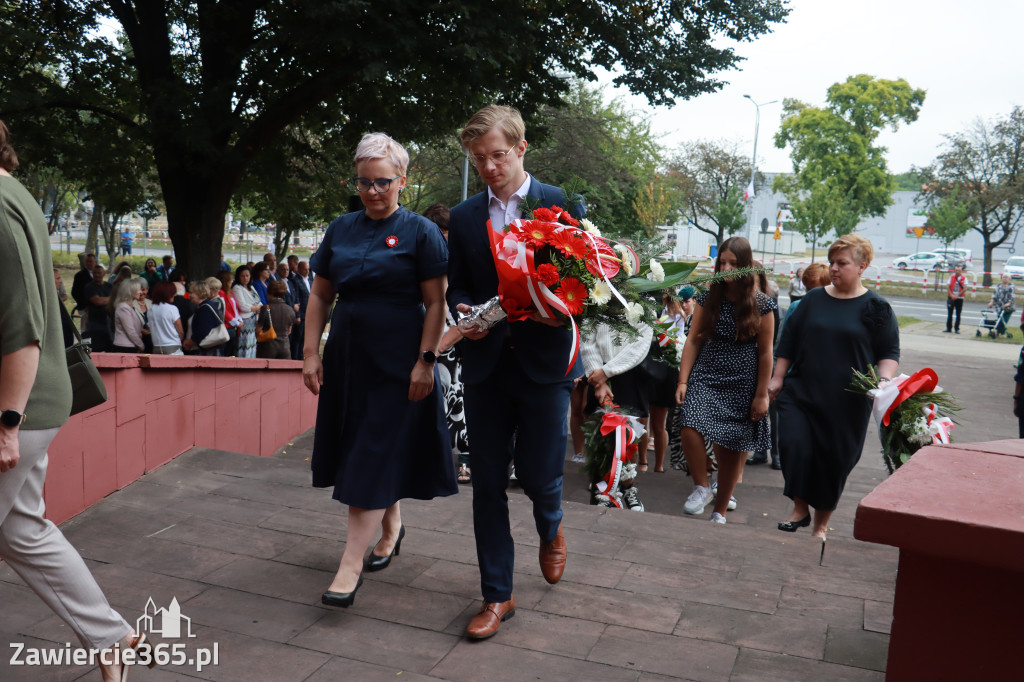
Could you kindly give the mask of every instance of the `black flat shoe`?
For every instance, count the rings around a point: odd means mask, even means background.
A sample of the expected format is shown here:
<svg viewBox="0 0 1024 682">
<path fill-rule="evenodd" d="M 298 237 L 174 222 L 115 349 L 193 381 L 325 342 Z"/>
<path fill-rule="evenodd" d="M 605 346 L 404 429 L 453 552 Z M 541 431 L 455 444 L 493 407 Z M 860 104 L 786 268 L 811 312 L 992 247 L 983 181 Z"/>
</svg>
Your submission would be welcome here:
<svg viewBox="0 0 1024 682">
<path fill-rule="evenodd" d="M 780 522 L 778 525 L 778 530 L 786 532 L 795 532 L 798 528 L 810 526 L 811 520 L 811 515 L 807 514 L 804 518 L 798 521 L 792 521 Z"/>
<path fill-rule="evenodd" d="M 364 570 L 370 572 L 380 571 L 388 567 L 391 561 L 392 557 L 400 554 L 400 547 L 405 534 L 404 523 L 400 528 L 399 536 L 394 548 L 390 554 L 386 556 L 378 556 L 371 551 L 366 561 Z"/>
<path fill-rule="evenodd" d="M 764 464 L 768 462 L 768 455 L 762 452 L 758 452 L 751 455 L 746 461 L 746 465 L 757 465 Z"/>
<path fill-rule="evenodd" d="M 325 605 L 344 608 L 351 606 L 354 602 L 355 595 L 359 588 L 363 583 L 363 579 L 360 575 L 356 586 L 352 591 L 347 593 L 333 592 L 329 590 L 324 592 L 322 596 L 322 603 Z"/>
</svg>

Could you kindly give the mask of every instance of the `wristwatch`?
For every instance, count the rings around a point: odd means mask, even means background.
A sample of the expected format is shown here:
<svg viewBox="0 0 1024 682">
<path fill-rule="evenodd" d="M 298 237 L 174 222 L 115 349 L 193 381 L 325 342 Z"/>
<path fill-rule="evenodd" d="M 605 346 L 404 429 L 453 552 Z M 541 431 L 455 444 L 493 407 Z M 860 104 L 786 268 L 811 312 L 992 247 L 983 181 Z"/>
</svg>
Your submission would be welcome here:
<svg viewBox="0 0 1024 682">
<path fill-rule="evenodd" d="M 430 350 L 426 350 L 421 352 L 421 359 L 430 364 L 436 363 L 437 357 L 436 353 Z"/>
<path fill-rule="evenodd" d="M 18 427 L 24 422 L 26 415 L 15 410 L 4 410 L 0 412 L 0 424 L 6 427 L 11 428 Z"/>
</svg>

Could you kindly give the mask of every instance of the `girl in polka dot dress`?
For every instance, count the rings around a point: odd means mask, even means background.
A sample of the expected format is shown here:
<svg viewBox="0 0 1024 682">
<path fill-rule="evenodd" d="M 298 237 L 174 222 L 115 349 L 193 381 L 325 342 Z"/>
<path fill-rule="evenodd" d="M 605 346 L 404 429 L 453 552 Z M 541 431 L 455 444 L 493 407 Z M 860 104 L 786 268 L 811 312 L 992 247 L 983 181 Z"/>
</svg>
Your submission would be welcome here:
<svg viewBox="0 0 1024 682">
<path fill-rule="evenodd" d="M 685 513 L 700 514 L 714 497 L 716 503 L 710 521 L 724 524 L 727 508 L 736 506 L 732 496 L 749 452 L 767 449 L 770 444 L 770 427 L 766 417 L 769 405 L 767 388 L 772 369 L 773 310 L 778 306 L 773 299 L 756 290 L 753 276 L 744 276 L 712 284 L 707 293 L 699 295 L 681 362 L 676 398 L 683 411 L 682 445 L 695 487 L 684 506 Z M 742 237 L 733 237 L 722 243 L 715 264 L 715 272 L 725 272 L 751 266 L 753 260 L 749 241 Z M 717 494 L 709 487 L 703 437 L 713 442 L 719 468 Z"/>
</svg>

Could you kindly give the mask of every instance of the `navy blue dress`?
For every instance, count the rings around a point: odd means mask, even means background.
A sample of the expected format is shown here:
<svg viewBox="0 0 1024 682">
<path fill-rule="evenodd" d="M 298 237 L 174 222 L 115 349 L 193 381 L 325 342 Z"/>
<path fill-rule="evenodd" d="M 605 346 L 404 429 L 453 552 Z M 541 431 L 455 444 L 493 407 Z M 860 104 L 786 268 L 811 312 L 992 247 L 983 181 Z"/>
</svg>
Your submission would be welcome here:
<svg viewBox="0 0 1024 682">
<path fill-rule="evenodd" d="M 343 215 L 332 222 L 309 264 L 318 277 L 328 278 L 338 296 L 323 357 L 324 379 L 320 394 L 312 458 L 313 486 L 334 486 L 334 498 L 345 504 L 365 509 L 383 509 L 404 498 L 429 499 L 458 492 L 438 373 L 435 367 L 433 392 L 419 402 L 408 401 L 410 374 L 419 356 L 424 313 L 419 283 L 447 273 L 448 247 L 433 222 L 401 207 L 385 220 L 372 220 L 362 211 Z"/>
</svg>

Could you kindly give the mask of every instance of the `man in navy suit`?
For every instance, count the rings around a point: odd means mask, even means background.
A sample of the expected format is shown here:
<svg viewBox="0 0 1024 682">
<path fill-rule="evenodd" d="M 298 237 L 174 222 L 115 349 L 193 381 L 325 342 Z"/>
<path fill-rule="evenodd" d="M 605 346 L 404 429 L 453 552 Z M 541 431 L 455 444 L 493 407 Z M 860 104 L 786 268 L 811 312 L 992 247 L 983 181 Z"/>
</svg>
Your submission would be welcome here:
<svg viewBox="0 0 1024 682">
<path fill-rule="evenodd" d="M 292 359 L 302 360 L 302 351 L 304 339 L 304 320 L 309 297 L 309 283 L 298 273 L 299 259 L 294 255 L 288 255 L 287 262 L 289 270 L 288 279 L 289 288 L 293 294 L 298 305 L 296 322 L 290 334 L 290 342 Z"/>
<path fill-rule="evenodd" d="M 510 532 L 507 494 L 509 465 L 514 458 L 516 475 L 531 502 L 540 542 L 540 565 L 545 579 L 552 584 L 559 580 L 565 565 L 566 545 L 561 526 L 561 502 L 569 399 L 573 378 L 583 373 L 577 364 L 566 373 L 573 338 L 568 326 L 538 317 L 514 323 L 502 322 L 485 332 L 467 333 L 461 344 L 466 418 L 472 450 L 474 525 L 484 605 L 469 623 L 465 634 L 475 640 L 495 635 L 502 622 L 514 615 L 513 582 L 514 543 Z M 567 205 L 562 191 L 539 182 L 524 171 L 525 126 L 517 109 L 491 105 L 475 113 L 461 133 L 461 144 L 489 188 L 451 209 L 449 228 L 449 275 L 448 302 L 455 315 L 496 296 L 498 281 L 486 230 L 500 230 L 523 213 L 522 201 L 537 206 Z"/>
</svg>

